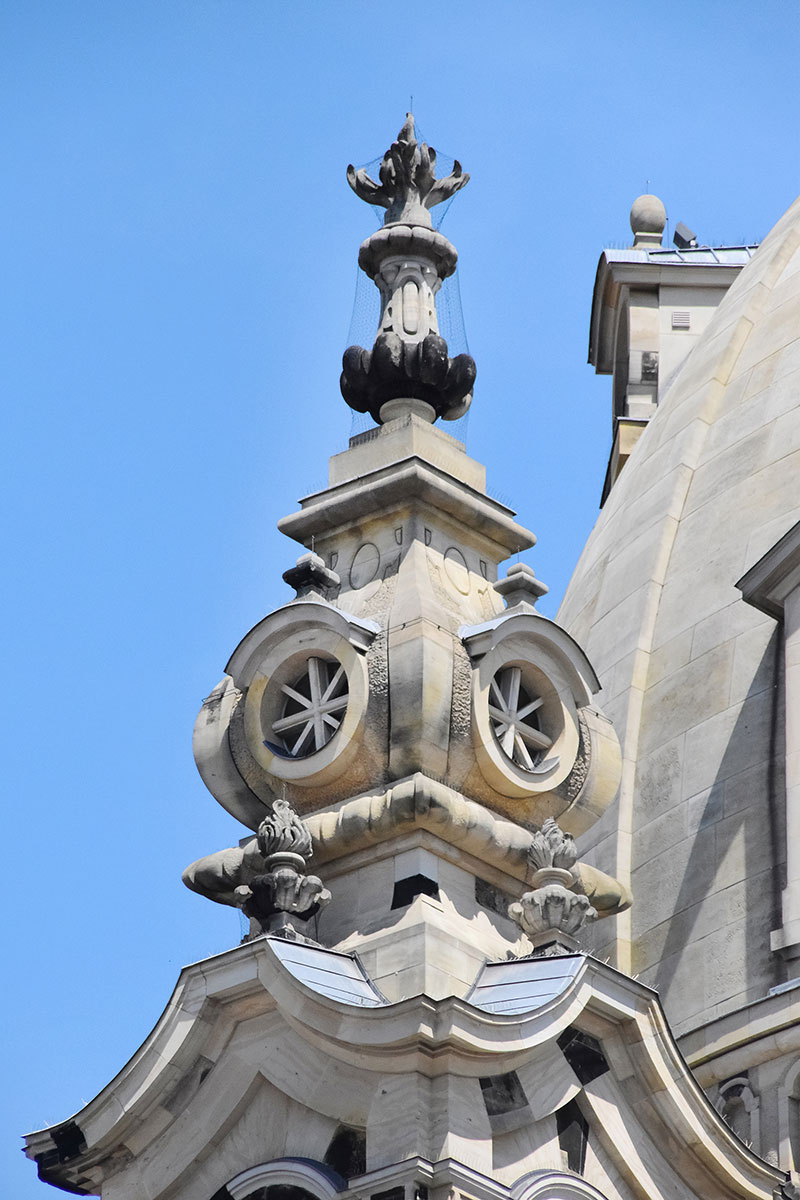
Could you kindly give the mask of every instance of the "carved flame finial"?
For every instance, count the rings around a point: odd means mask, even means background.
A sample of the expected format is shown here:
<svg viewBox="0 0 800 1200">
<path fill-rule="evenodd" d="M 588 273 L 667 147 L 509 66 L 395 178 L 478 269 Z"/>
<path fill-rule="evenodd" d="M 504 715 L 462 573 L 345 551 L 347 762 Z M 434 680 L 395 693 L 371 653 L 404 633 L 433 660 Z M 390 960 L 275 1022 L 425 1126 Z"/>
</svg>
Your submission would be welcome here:
<svg viewBox="0 0 800 1200">
<path fill-rule="evenodd" d="M 550 955 L 574 951 L 577 947 L 575 936 L 588 922 L 596 919 L 598 914 L 586 895 L 576 892 L 577 874 L 574 869 L 578 851 L 572 836 L 564 832 L 553 818 L 547 818 L 533 836 L 528 853 L 534 887 L 509 906 L 509 916 L 519 925 L 532 941 L 535 954 Z"/>
<path fill-rule="evenodd" d="M 307 826 L 297 814 L 289 802 L 283 798 L 274 799 L 271 812 L 262 820 L 257 833 L 259 850 L 265 858 L 277 853 L 293 853 L 307 860 L 312 856 L 312 840 Z"/>
<path fill-rule="evenodd" d="M 347 169 L 348 182 L 355 193 L 366 202 L 387 209 L 383 224 L 398 222 L 423 225 L 430 228 L 432 223 L 428 210 L 452 196 L 469 182 L 469 174 L 463 172 L 460 163 L 456 160 L 451 174 L 441 179 L 435 178 L 436 151 L 426 144 L 417 142 L 413 115 L 409 112 L 397 138 L 383 156 L 379 172 L 380 184 L 371 179 L 364 168 L 357 170 L 350 164 Z"/>
</svg>

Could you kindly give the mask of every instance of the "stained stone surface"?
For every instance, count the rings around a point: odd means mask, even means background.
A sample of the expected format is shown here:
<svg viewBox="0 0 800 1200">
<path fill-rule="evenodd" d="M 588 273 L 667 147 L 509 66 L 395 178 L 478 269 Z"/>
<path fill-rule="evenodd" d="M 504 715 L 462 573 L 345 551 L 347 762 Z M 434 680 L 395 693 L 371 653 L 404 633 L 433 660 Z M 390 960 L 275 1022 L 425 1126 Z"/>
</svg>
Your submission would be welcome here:
<svg viewBox="0 0 800 1200">
<path fill-rule="evenodd" d="M 619 799 L 579 845 L 583 855 L 633 886 L 632 911 L 614 922 L 595 927 L 596 943 L 661 993 L 677 1033 L 762 997 L 786 976 L 786 966 L 770 948 L 770 931 L 779 923 L 784 864 L 783 728 L 780 645 L 776 621 L 744 603 L 734 584 L 800 517 L 800 201 L 784 215 L 729 291 L 704 335 L 673 380 L 608 499 L 572 578 L 557 618 L 585 647 L 602 682 L 601 702 L 623 740 L 623 776 Z"/>
</svg>

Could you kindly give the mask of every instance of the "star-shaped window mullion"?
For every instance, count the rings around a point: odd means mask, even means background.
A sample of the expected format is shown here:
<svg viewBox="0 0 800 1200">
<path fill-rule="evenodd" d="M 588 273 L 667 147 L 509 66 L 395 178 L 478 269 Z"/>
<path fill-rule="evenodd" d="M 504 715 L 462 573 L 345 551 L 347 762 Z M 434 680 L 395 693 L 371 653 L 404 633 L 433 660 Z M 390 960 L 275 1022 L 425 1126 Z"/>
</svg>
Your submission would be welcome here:
<svg viewBox="0 0 800 1200">
<path fill-rule="evenodd" d="M 543 753 L 551 747 L 553 741 L 540 729 L 536 714 L 543 704 L 542 698 L 532 696 L 525 687 L 521 667 L 514 665 L 503 669 L 491 680 L 489 702 L 489 716 L 493 731 L 504 753 L 519 766 L 528 771 L 534 771 Z"/>
<path fill-rule="evenodd" d="M 281 689 L 285 697 L 282 716 L 272 724 L 273 731 L 279 738 L 290 757 L 302 757 L 322 749 L 340 727 L 348 702 L 347 680 L 343 665 L 313 656 L 307 660 L 305 674 L 292 685 L 284 684 Z"/>
</svg>

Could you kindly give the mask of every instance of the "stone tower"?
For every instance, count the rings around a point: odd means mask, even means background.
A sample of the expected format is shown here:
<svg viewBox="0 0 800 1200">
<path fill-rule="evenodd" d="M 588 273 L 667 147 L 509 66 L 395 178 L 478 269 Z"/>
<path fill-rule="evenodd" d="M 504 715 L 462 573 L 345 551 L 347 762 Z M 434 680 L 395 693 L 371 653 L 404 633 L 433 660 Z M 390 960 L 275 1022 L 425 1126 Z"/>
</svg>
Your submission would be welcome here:
<svg viewBox="0 0 800 1200">
<path fill-rule="evenodd" d="M 621 767 L 618 736 L 594 699 L 600 683 L 577 641 L 535 609 L 545 586 L 519 562 L 498 579 L 502 561 L 536 540 L 485 488 L 484 469 L 436 421 L 458 417 L 470 404 L 477 369 L 468 355 L 451 358 L 437 321 L 436 293 L 456 265 L 456 249 L 432 225 L 429 209 L 467 184 L 461 167 L 437 180 L 435 151 L 417 141 L 411 116 L 383 158 L 378 183 L 350 167 L 347 178 L 358 197 L 386 209 L 385 223 L 360 248 L 359 263 L 381 292 L 381 316 L 373 347 L 347 349 L 340 383 L 344 400 L 376 423 L 331 460 L 329 485 L 279 524 L 304 550 L 283 577 L 296 594 L 243 637 L 197 719 L 194 745 L 199 772 L 215 798 L 250 832 L 240 843 L 187 867 L 185 882 L 205 898 L 244 909 L 252 924 L 242 945 L 184 969 L 167 1008 L 142 1048 L 100 1095 L 70 1120 L 28 1136 L 27 1151 L 46 1183 L 109 1200 L 428 1200 L 607 1200 L 680 1196 L 769 1198 L 785 1179 L 733 1137 L 694 1083 L 669 1033 L 654 992 L 578 949 L 584 924 L 625 911 L 630 893 L 610 875 L 578 861 L 574 837 L 590 830 L 616 796 Z"/>
</svg>

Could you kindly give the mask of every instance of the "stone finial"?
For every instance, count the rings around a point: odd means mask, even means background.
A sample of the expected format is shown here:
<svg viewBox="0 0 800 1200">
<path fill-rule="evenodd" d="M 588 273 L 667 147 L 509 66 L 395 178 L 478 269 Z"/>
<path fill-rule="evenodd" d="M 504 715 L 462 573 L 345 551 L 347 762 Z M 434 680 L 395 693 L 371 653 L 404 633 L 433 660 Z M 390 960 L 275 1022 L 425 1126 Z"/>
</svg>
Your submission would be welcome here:
<svg viewBox="0 0 800 1200">
<path fill-rule="evenodd" d="M 273 801 L 272 810 L 262 821 L 257 832 L 258 848 L 266 860 L 275 854 L 289 852 L 301 856 L 305 861 L 312 856 L 312 845 L 311 836 L 307 826 L 297 814 L 292 806 L 287 800 L 280 798 Z"/>
<path fill-rule="evenodd" d="M 532 871 L 533 890 L 523 894 L 519 901 L 509 906 L 509 915 L 533 941 L 535 954 L 547 955 L 572 952 L 578 948 L 575 936 L 587 922 L 596 919 L 598 914 L 587 896 L 574 890 L 579 878 L 574 868 L 577 860 L 577 850 L 572 836 L 564 833 L 554 819 L 548 818 L 533 836 L 527 857 Z"/>
<path fill-rule="evenodd" d="M 295 565 L 284 572 L 282 577 L 286 583 L 296 591 L 296 600 L 315 595 L 326 601 L 339 590 L 341 583 L 339 575 L 327 567 L 321 557 L 312 551 L 300 556 Z"/>
<path fill-rule="evenodd" d="M 532 609 L 539 598 L 548 593 L 549 589 L 545 584 L 536 578 L 533 569 L 525 563 L 517 562 L 510 567 L 505 577 L 494 583 L 493 588 L 504 600 L 507 608 L 522 606 Z"/>
<path fill-rule="evenodd" d="M 643 194 L 634 201 L 630 214 L 630 224 L 634 237 L 633 248 L 660 247 L 667 217 L 665 208 L 661 200 L 657 196 L 650 194 Z"/>
<path fill-rule="evenodd" d="M 451 174 L 441 179 L 435 178 L 436 151 L 426 144 L 417 142 L 413 115 L 409 112 L 396 140 L 385 153 L 379 171 L 380 184 L 371 179 L 363 168 L 356 170 L 351 164 L 347 168 L 347 180 L 358 197 L 372 205 L 377 205 L 386 209 L 384 224 L 399 222 L 433 227 L 428 209 L 449 198 L 466 185 L 470 177 L 462 171 L 460 163 L 456 160 Z"/>
<path fill-rule="evenodd" d="M 540 829 L 533 836 L 528 853 L 528 860 L 534 872 L 534 883 L 537 875 L 541 870 L 554 867 L 569 871 L 577 861 L 577 848 L 571 835 L 564 833 L 553 818 L 547 818 Z"/>
<path fill-rule="evenodd" d="M 291 920 L 292 915 L 305 921 L 330 901 L 330 894 L 318 877 L 306 874 L 306 865 L 312 854 L 311 835 L 307 827 L 286 799 L 276 799 L 270 812 L 260 824 L 257 836 L 259 851 L 264 860 L 265 871 L 235 889 L 236 902 L 249 917 L 257 922 L 262 931 L 294 939 L 300 937 Z"/>
<path fill-rule="evenodd" d="M 468 180 L 457 161 L 452 175 L 438 181 L 434 176 L 435 151 L 417 142 L 411 115 L 383 159 L 378 185 L 363 171 L 348 167 L 348 182 L 360 198 L 387 208 L 384 227 L 365 240 L 359 251 L 359 266 L 375 283 L 381 294 L 381 319 L 372 350 L 353 345 L 344 352 L 340 388 L 345 401 L 358 412 L 369 412 L 378 425 L 412 412 L 430 421 L 458 419 L 470 406 L 476 373 L 475 361 L 466 353 L 450 358 L 446 341 L 439 333 L 436 297 L 444 279 L 454 273 L 458 255 L 449 240 L 433 228 L 428 209 L 455 194 Z"/>
</svg>

